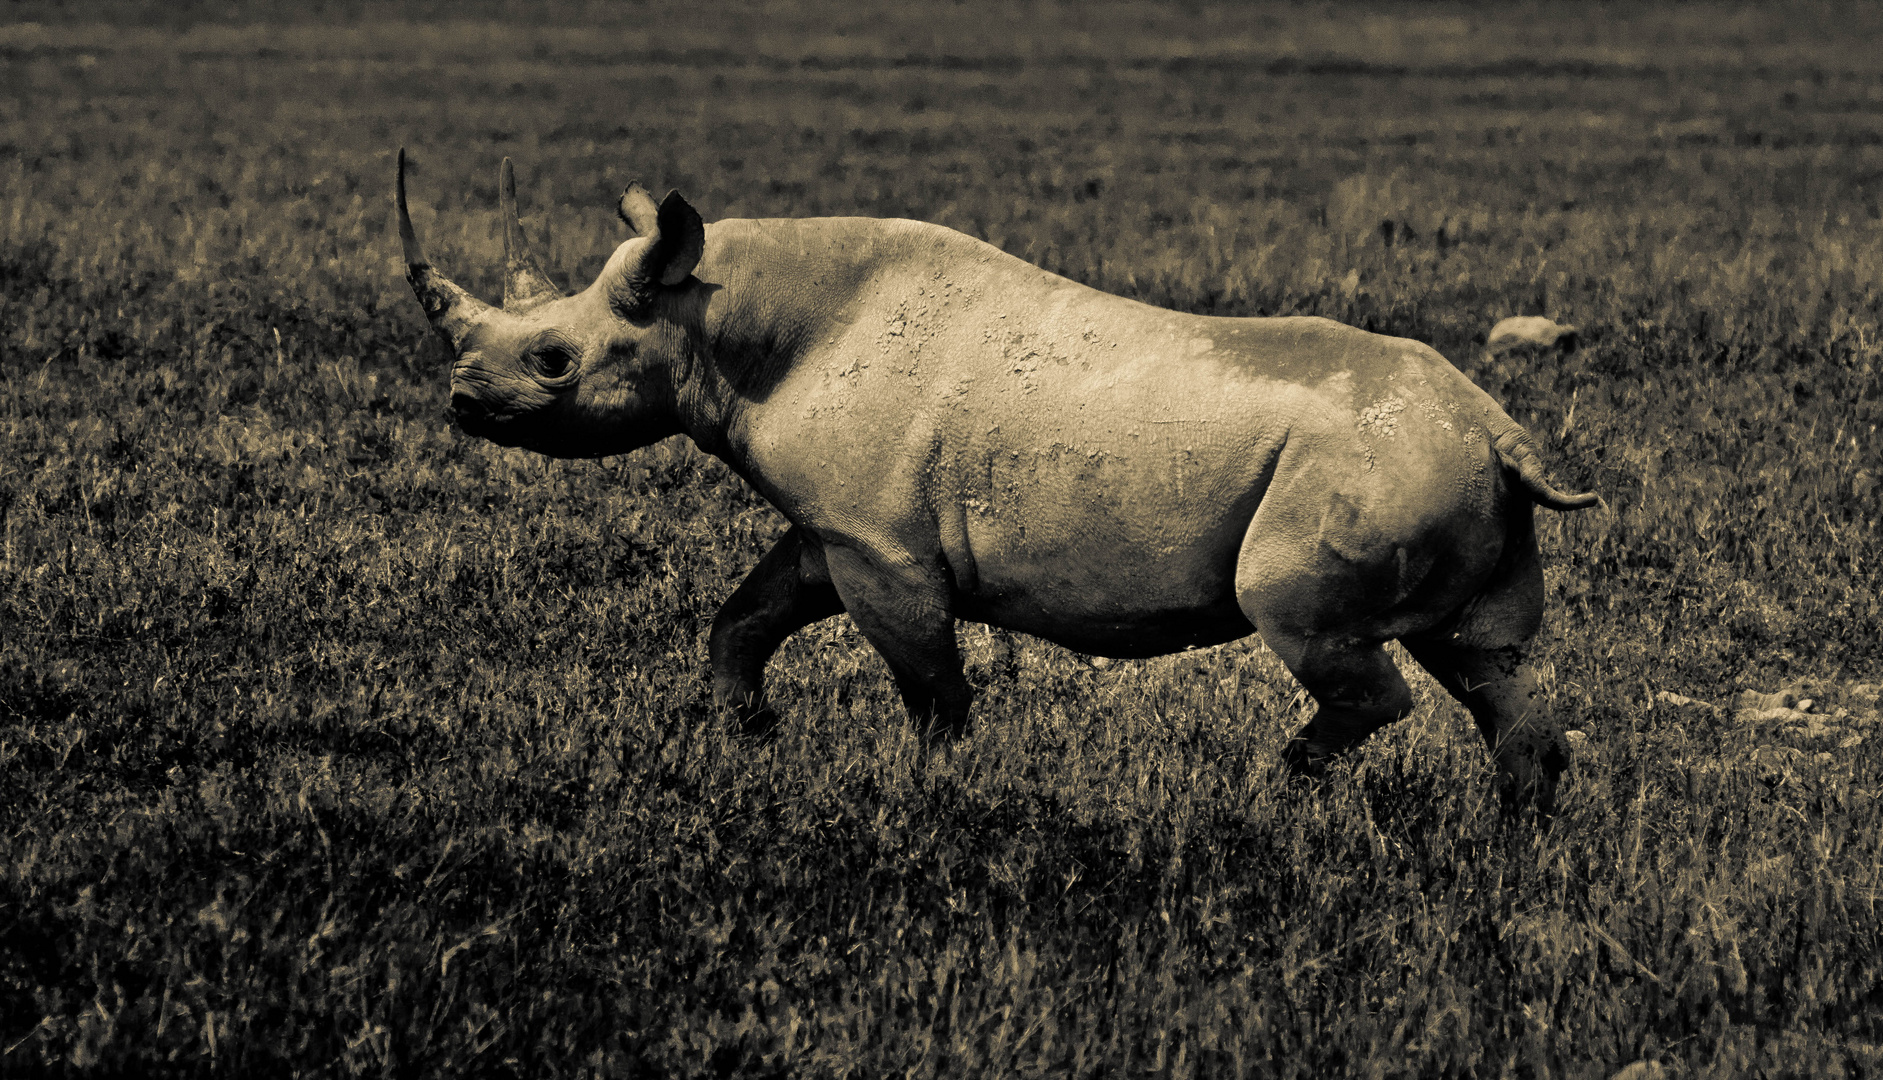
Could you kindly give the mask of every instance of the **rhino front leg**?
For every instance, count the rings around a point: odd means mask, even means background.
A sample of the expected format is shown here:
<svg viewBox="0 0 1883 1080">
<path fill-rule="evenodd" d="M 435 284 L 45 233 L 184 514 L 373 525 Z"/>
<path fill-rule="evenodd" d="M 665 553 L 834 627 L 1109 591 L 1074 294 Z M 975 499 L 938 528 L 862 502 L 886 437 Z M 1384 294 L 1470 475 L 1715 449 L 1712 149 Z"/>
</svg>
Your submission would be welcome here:
<svg viewBox="0 0 1883 1080">
<path fill-rule="evenodd" d="M 947 585 L 939 574 L 914 565 L 886 567 L 865 553 L 834 547 L 825 552 L 830 577 L 849 616 L 889 666 L 911 718 L 930 741 L 955 740 L 966 733 L 973 692 L 964 675 Z"/>
<path fill-rule="evenodd" d="M 712 624 L 709 651 L 716 705 L 734 716 L 745 734 L 764 737 L 773 733 L 779 720 L 764 698 L 763 679 L 766 663 L 786 637 L 805 626 L 843 612 L 844 607 L 826 569 L 822 548 L 814 537 L 794 525 L 778 541 L 721 607 Z"/>
</svg>

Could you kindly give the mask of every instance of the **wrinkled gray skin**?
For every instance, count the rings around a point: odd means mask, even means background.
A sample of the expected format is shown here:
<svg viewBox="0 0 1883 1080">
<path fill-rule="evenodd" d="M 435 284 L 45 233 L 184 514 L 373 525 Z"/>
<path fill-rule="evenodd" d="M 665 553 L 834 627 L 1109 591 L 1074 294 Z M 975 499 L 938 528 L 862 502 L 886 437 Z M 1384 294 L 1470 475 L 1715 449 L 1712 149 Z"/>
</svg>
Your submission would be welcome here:
<svg viewBox="0 0 1883 1080">
<path fill-rule="evenodd" d="M 1470 710 L 1495 757 L 1505 798 L 1549 806 L 1565 759 L 1560 731 L 1542 707 L 1528 655 L 1545 601 L 1532 504 L 1568 511 L 1597 501 L 1551 487 L 1528 436 L 1486 395 L 1428 346 L 1313 318 L 1214 318 L 1182 314 L 1097 292 L 938 225 L 879 219 L 729 220 L 707 226 L 676 192 L 659 204 L 632 184 L 619 211 L 635 230 L 588 289 L 565 297 L 532 260 L 518 221 L 510 162 L 501 174 L 507 257 L 505 307 L 491 308 L 455 287 L 425 261 L 405 210 L 402 153 L 397 200 L 411 283 L 433 324 L 453 347 L 452 408 L 465 432 L 562 458 L 620 454 L 681 433 L 740 473 L 793 524 L 715 617 L 709 648 L 716 700 L 755 733 L 776 723 L 761 689 L 765 662 L 791 632 L 845 612 L 886 660 L 911 715 L 937 737 L 965 731 L 971 696 L 956 644 L 956 620 L 979 621 L 1108 657 L 1147 657 L 1259 633 L 1319 705 L 1285 751 L 1289 766 L 1308 774 L 1411 709 L 1411 692 L 1382 645 L 1395 638 Z"/>
</svg>

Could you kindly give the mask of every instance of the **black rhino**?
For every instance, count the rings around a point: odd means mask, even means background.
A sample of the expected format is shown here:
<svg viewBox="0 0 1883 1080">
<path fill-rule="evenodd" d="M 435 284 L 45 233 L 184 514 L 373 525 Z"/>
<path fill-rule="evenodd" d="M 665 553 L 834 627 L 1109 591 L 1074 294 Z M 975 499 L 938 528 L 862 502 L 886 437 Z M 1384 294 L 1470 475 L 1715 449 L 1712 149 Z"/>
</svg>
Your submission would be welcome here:
<svg viewBox="0 0 1883 1080">
<path fill-rule="evenodd" d="M 618 211 L 634 230 L 590 286 L 568 296 L 539 269 L 520 226 L 509 160 L 500 174 L 507 261 L 503 307 L 487 306 L 443 277 L 424 257 L 407 214 L 401 150 L 396 203 L 410 282 L 430 321 L 452 348 L 451 405 L 464 432 L 558 457 L 614 456 L 678 434 L 729 464 L 793 524 L 718 612 L 709 643 L 716 699 L 754 731 L 776 723 L 762 693 L 763 666 L 785 637 L 812 622 L 846 612 L 886 661 L 912 717 L 944 737 L 964 731 L 972 698 L 955 641 L 957 619 L 1020 631 L 1103 657 L 1145 657 L 1259 633 L 1319 706 L 1284 752 L 1289 765 L 1307 774 L 1410 710 L 1411 692 L 1382 645 L 1395 639 L 1469 709 L 1492 751 L 1507 798 L 1550 805 L 1565 758 L 1560 729 L 1541 707 L 1529 653 L 1545 601 L 1532 506 L 1571 511 L 1599 500 L 1552 487 L 1528 433 L 1431 347 L 1315 318 L 1220 318 L 1183 314 L 1103 293 L 1039 269 L 972 237 L 929 223 L 882 219 L 728 220 L 708 225 L 676 191 L 657 204 L 637 183 L 624 192 Z"/>
</svg>

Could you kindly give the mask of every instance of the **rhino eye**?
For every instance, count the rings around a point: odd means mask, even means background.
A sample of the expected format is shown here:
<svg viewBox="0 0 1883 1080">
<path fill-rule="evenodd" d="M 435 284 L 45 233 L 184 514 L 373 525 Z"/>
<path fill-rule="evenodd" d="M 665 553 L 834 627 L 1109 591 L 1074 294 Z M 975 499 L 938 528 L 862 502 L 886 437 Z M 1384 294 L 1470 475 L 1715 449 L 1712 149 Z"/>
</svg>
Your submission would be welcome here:
<svg viewBox="0 0 1883 1080">
<path fill-rule="evenodd" d="M 549 346 L 536 350 L 531 356 L 531 362 L 536 372 L 541 378 L 553 380 L 563 378 L 572 372 L 576 363 L 576 358 L 570 350 L 559 346 Z"/>
</svg>

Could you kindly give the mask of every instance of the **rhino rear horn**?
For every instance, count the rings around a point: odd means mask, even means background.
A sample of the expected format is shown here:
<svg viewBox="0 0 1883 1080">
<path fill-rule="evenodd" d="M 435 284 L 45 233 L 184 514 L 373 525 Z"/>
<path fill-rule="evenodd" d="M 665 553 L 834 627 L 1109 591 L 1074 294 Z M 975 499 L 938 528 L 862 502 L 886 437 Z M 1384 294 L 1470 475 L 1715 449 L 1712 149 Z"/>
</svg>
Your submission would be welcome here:
<svg viewBox="0 0 1883 1080">
<path fill-rule="evenodd" d="M 644 308 L 663 286 L 670 287 L 682 283 L 694 270 L 703 254 L 704 230 L 701 215 L 676 191 L 671 191 L 650 215 L 642 203 L 652 204 L 652 198 L 635 183 L 624 194 L 618 210 L 628 223 L 648 238 L 636 260 L 621 269 L 619 279 L 611 285 L 612 300 L 619 310 L 630 313 Z M 638 188 L 641 198 L 634 198 Z"/>
<path fill-rule="evenodd" d="M 523 312 L 564 294 L 544 272 L 534 258 L 528 238 L 521 225 L 517 203 L 514 169 L 510 158 L 505 157 L 500 167 L 500 188 L 501 210 L 504 221 L 504 238 L 506 267 L 503 306 L 506 311 Z"/>
<path fill-rule="evenodd" d="M 407 267 L 407 278 L 429 321 L 456 351 L 473 326 L 492 309 L 487 304 L 466 292 L 435 269 L 426 257 L 418 240 L 409 215 L 405 185 L 405 151 L 401 146 L 398 156 L 395 196 L 399 230 Z"/>
</svg>

